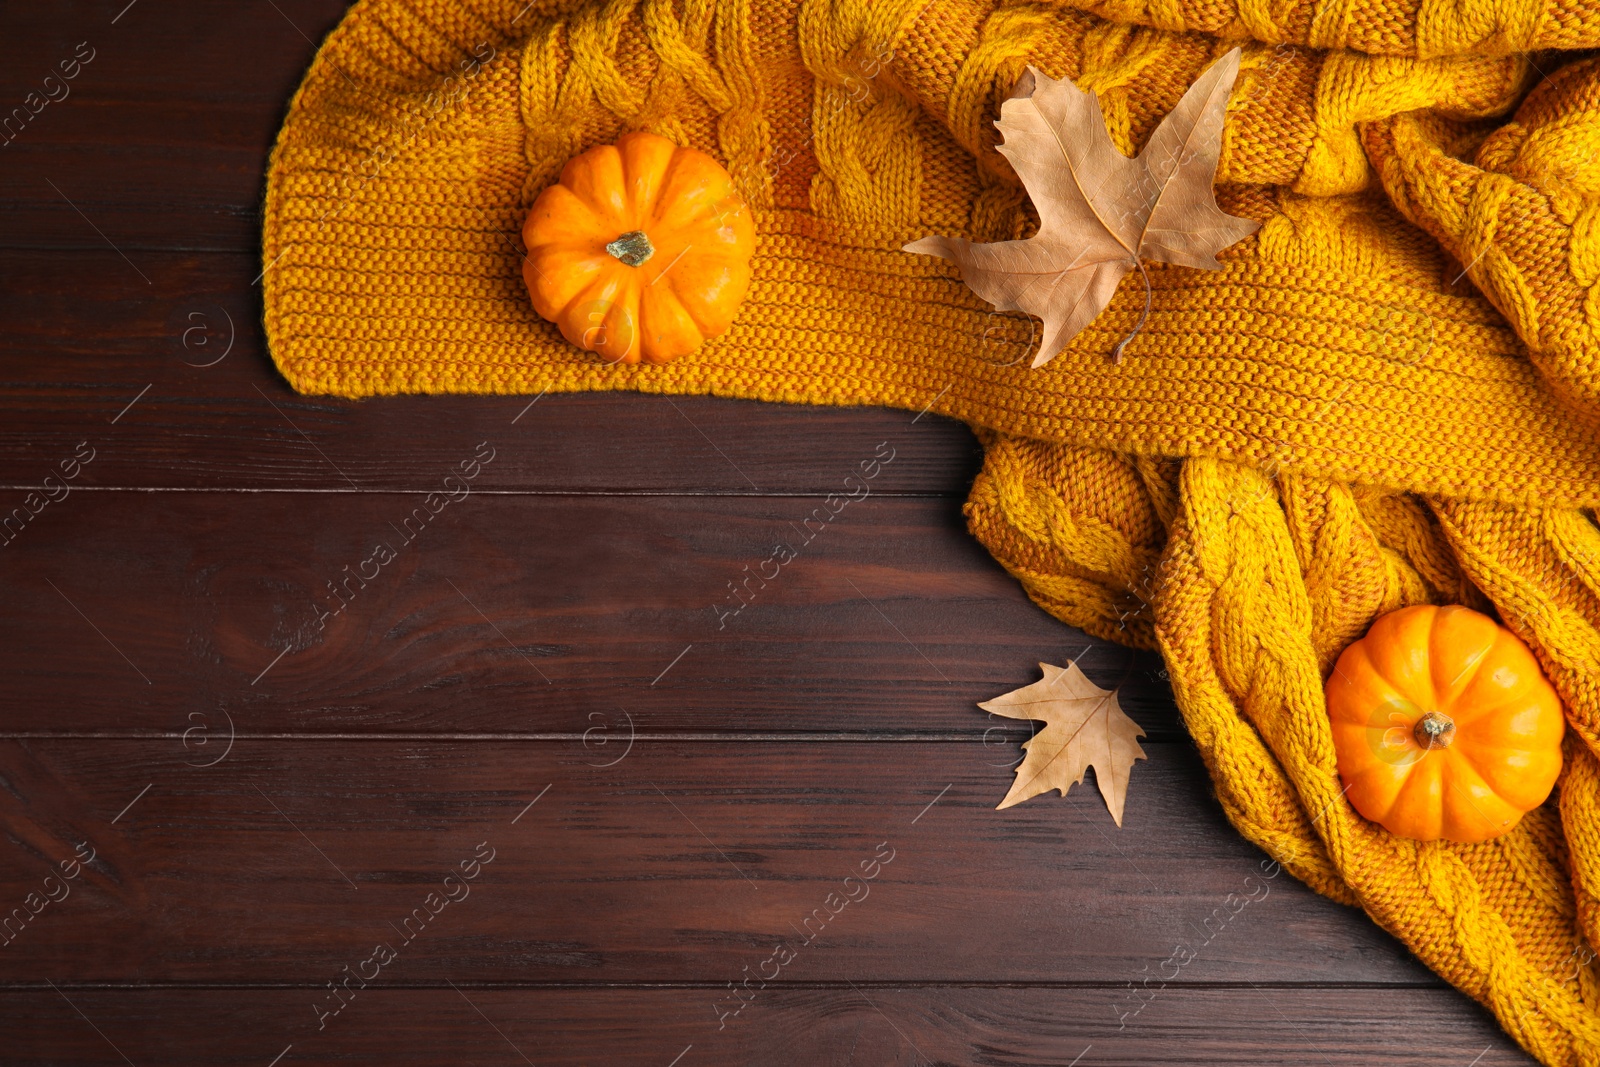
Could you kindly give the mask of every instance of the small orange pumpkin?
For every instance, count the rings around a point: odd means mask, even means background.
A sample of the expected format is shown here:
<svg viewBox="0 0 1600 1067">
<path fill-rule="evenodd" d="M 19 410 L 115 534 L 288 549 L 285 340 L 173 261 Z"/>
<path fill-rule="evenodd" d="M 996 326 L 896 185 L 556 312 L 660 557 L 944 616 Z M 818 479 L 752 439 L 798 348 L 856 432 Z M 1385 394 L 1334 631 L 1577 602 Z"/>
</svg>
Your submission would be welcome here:
<svg viewBox="0 0 1600 1067">
<path fill-rule="evenodd" d="M 1354 809 L 1399 837 L 1481 843 L 1511 830 L 1525 813 L 1542 804 L 1554 786 L 1562 765 L 1561 744 L 1565 726 L 1560 700 L 1527 647 L 1515 635 L 1486 616 L 1465 607 L 1420 605 L 1387 613 L 1341 655 L 1325 688 L 1340 776 Z"/>
<path fill-rule="evenodd" d="M 644 131 L 623 135 L 616 144 L 597 146 L 566 162 L 559 180 L 536 198 L 521 231 L 527 251 L 522 273 L 534 306 L 542 317 L 556 323 L 569 341 L 614 363 L 661 363 L 692 352 L 729 327 L 749 288 L 755 233 L 749 210 L 734 191 L 729 173 L 709 155 Z"/>
</svg>

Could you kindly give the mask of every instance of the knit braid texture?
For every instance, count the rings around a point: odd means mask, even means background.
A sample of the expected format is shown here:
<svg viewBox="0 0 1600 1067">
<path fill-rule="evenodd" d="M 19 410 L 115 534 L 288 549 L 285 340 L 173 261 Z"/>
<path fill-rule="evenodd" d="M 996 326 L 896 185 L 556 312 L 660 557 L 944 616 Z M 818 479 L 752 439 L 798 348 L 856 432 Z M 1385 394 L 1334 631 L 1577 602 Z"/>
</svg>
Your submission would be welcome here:
<svg viewBox="0 0 1600 1067">
<path fill-rule="evenodd" d="M 1442 976 L 1492 1010 L 1508 1032 L 1546 1065 L 1600 1064 L 1600 391 L 1600 0 L 360 0 L 322 46 L 294 100 L 270 162 L 263 237 L 264 318 L 274 361 L 299 391 L 355 397 L 408 392 L 509 393 L 612 389 L 931 410 L 972 424 L 987 450 L 965 511 L 971 530 L 1047 612 L 1095 636 L 1163 652 L 1178 704 L 1233 825 L 1321 894 L 1362 908 Z M 1045 369 L 1029 370 L 1037 323 L 988 308 L 945 262 L 899 250 L 930 232 L 988 241 L 1026 237 L 1038 222 L 995 142 L 998 107 L 1029 64 L 1097 93 L 1114 143 L 1132 155 L 1205 67 L 1236 45 L 1244 58 L 1228 107 L 1216 195 L 1224 211 L 1262 223 L 1213 273 L 1150 264 L 1151 312 L 1117 366 L 1107 358 L 1145 309 L 1138 278 Z M 1465 604 L 1496 614 L 1537 652 L 1572 725 L 1557 794 L 1504 838 L 1474 846 L 1399 840 L 1357 815 L 1342 795 L 1321 687 L 1338 653 L 1384 611 L 1423 602 Z M 521 282 L 519 228 L 529 206 L 573 154 L 637 128 L 710 152 L 727 166 L 758 224 L 753 285 L 732 329 L 693 355 L 663 366 L 605 366 L 535 315 Z"/>
</svg>

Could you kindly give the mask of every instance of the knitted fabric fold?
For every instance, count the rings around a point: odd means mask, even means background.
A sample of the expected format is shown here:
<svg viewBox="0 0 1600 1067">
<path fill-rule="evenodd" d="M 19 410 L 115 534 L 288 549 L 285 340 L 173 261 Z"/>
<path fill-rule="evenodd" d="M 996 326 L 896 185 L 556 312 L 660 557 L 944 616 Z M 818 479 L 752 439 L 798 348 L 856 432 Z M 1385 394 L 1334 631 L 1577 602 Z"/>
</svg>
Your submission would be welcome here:
<svg viewBox="0 0 1600 1067">
<path fill-rule="evenodd" d="M 1206 458 L 1154 462 L 1109 451 L 994 434 L 966 510 L 973 532 L 1046 610 L 1093 635 L 1162 651 L 1178 704 L 1212 775 L 1221 804 L 1238 830 L 1321 894 L 1360 906 L 1438 973 L 1491 1009 L 1509 1032 L 1545 1064 L 1600 1063 L 1600 986 L 1590 947 L 1600 942 L 1600 765 L 1600 528 L 1579 509 L 1521 507 L 1402 494 Z M 1558 802 L 1532 812 L 1508 835 L 1478 846 L 1403 840 L 1362 819 L 1343 798 L 1322 689 L 1337 654 L 1380 614 L 1413 603 L 1461 603 L 1497 613 L 1536 650 L 1559 693 L 1577 737 L 1569 737 Z"/>
<path fill-rule="evenodd" d="M 360 0 L 322 47 L 293 102 L 269 169 L 263 241 L 265 323 L 274 360 L 297 390 L 351 396 L 412 392 L 504 393 L 612 389 L 931 410 L 971 423 L 987 447 L 966 511 L 971 530 L 1046 611 L 1089 634 L 1163 652 L 1180 708 L 1234 826 L 1322 894 L 1363 908 L 1436 971 L 1490 1009 L 1545 1064 L 1600 1064 L 1600 738 L 1600 165 L 1600 28 L 1596 0 L 1346 0 L 1029 3 L 1004 0 Z M 1217 273 L 1151 265 L 1151 313 L 1117 366 L 1106 357 L 1140 320 L 1145 293 L 1136 279 L 1045 369 L 1028 369 L 1038 323 L 990 309 L 943 262 L 899 249 L 932 232 L 989 242 L 1027 236 L 1037 219 L 995 143 L 998 107 L 1029 64 L 1097 93 L 1114 143 L 1131 155 L 1205 67 L 1237 44 L 1244 57 L 1228 106 L 1216 195 L 1224 211 L 1262 223 L 1260 232 L 1224 252 Z M 1382 612 L 1417 602 L 1462 603 L 1495 613 L 1534 649 L 1563 699 L 1572 729 L 1558 795 L 1503 838 L 1477 846 L 1398 840 L 1353 812 L 1339 784 L 1321 686 L 1335 657 Z M 722 159 L 757 219 L 754 283 L 731 331 L 666 366 L 605 367 L 535 315 L 521 283 L 518 230 L 530 203 L 573 154 L 644 128 Z"/>
</svg>

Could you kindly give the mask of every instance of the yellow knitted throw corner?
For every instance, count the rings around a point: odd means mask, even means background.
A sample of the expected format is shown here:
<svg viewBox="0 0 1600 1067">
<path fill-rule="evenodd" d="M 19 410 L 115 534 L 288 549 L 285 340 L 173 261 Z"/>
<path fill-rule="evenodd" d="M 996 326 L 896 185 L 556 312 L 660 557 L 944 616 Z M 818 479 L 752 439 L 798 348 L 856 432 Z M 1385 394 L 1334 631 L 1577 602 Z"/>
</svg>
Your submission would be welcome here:
<svg viewBox="0 0 1600 1067">
<path fill-rule="evenodd" d="M 614 389 L 929 409 L 972 423 L 988 450 L 966 510 L 972 530 L 1048 612 L 1092 634 L 1164 653 L 1180 708 L 1234 825 L 1322 894 L 1360 906 L 1448 980 L 1487 1006 L 1546 1065 L 1600 1065 L 1600 721 L 1600 58 L 1600 0 L 1056 0 L 361 0 L 323 46 L 294 101 L 269 169 L 263 251 L 266 326 L 274 359 L 298 390 L 342 395 Z M 1245 50 L 1224 133 L 1217 200 L 1262 229 L 1224 254 L 1222 272 L 1152 267 L 1153 309 L 1119 367 L 1106 356 L 1139 317 L 1145 295 L 1135 282 L 1045 370 L 1028 370 L 1035 323 L 989 310 L 944 262 L 898 251 L 929 232 L 984 241 L 1025 237 L 1034 221 L 1021 186 L 994 147 L 997 107 L 1029 63 L 1099 94 L 1113 139 L 1131 155 L 1202 69 L 1236 44 Z M 1382 612 L 1414 602 L 1460 602 L 1495 612 L 1537 651 L 1572 724 L 1558 797 L 1499 840 L 1476 846 L 1401 841 L 1360 818 L 1342 798 L 1321 686 L 1337 654 Z M 661 367 L 604 367 L 534 315 L 520 278 L 519 226 L 529 204 L 573 154 L 631 129 L 650 129 L 724 160 L 758 221 L 754 284 L 734 328 L 695 355 Z"/>
</svg>

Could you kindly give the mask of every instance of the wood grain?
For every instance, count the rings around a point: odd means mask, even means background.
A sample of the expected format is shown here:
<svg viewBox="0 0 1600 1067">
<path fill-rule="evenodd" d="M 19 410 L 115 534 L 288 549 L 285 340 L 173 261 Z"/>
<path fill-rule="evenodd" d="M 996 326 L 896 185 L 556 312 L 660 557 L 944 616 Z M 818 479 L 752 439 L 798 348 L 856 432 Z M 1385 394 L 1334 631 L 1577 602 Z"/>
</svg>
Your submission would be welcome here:
<svg viewBox="0 0 1600 1067">
<path fill-rule="evenodd" d="M 264 163 L 289 99 L 314 53 L 314 44 L 338 23 L 347 5 L 339 0 L 277 0 L 255 3 L 63 0 L 49 5 L 10 5 L 0 45 L 0 98 L 6 114 L 42 85 L 83 41 L 94 55 L 67 84 L 68 96 L 46 105 L 0 149 L 0 241 L 10 246 L 71 248 L 114 255 L 111 244 L 130 254 L 148 248 L 242 250 L 258 246 Z"/>
<path fill-rule="evenodd" d="M 902 736 L 955 734 L 1015 745 L 1030 725 L 981 712 L 975 703 L 1037 679 L 1037 664 L 1082 656 L 1084 669 L 1103 686 L 1124 685 L 1123 707 L 1155 738 L 1183 736 L 1156 656 L 1092 642 L 1027 602 L 1016 583 L 965 533 L 955 501 L 864 497 L 825 523 L 806 517 L 830 511 L 820 498 L 514 496 L 473 493 L 431 515 L 421 494 L 75 492 L 49 505 L 0 550 L 11 611 L 0 617 L 0 661 L 12 698 L 0 703 L 0 732 L 183 732 L 194 715 L 253 734 L 354 732 L 580 734 L 596 723 L 633 721 L 644 733 L 833 731 Z M 781 540 L 799 554 L 782 568 L 762 567 Z M 387 566 L 370 565 L 378 541 L 397 552 Z M 456 453 L 435 460 L 434 477 L 456 468 Z"/>
<path fill-rule="evenodd" d="M 1011 771 L 980 743 L 636 742 L 631 749 L 578 742 L 413 742 L 240 740 L 224 758 L 172 741 L 0 741 L 3 818 L 34 828 L 0 866 L 0 903 L 17 907 L 83 839 L 98 852 L 91 872 L 104 878 L 45 906 L 4 949 L 10 980 L 72 982 L 324 983 L 386 942 L 398 953 L 391 979 L 412 982 L 728 983 L 759 972 L 781 940 L 799 956 L 781 973 L 794 981 L 1127 983 L 1154 974 L 1180 944 L 1198 953 L 1174 982 L 1374 982 L 1432 986 L 1438 981 L 1357 911 L 1316 897 L 1228 828 L 1187 745 L 1155 745 L 1133 771 L 1133 797 L 1119 832 L 1091 787 L 995 812 Z M 481 849 L 492 856 L 437 914 L 412 928 L 405 920 Z"/>
<path fill-rule="evenodd" d="M 1532 1064 L 1479 1008 L 1450 991 L 1427 989 L 1298 989 L 1269 986 L 1166 990 L 1122 1030 L 1118 1030 L 1118 990 L 1070 988 L 885 987 L 859 982 L 825 988 L 769 989 L 721 1031 L 712 1008 L 714 988 L 525 990 L 484 989 L 466 983 L 425 990 L 368 987 L 319 1031 L 310 990 L 234 989 L 29 992 L 0 995 L 0 1037 L 13 1063 L 74 1067 L 128 1062 L 176 1067 L 264 1067 L 281 1052 L 281 1067 L 307 1063 L 540 1065 L 640 1064 L 649 1067 L 791 1067 L 796 1064 L 877 1067 L 977 1064 L 1011 1067 L 1143 1067 L 1314 1064 L 1336 1067 L 1506 1067 Z"/>
</svg>

